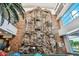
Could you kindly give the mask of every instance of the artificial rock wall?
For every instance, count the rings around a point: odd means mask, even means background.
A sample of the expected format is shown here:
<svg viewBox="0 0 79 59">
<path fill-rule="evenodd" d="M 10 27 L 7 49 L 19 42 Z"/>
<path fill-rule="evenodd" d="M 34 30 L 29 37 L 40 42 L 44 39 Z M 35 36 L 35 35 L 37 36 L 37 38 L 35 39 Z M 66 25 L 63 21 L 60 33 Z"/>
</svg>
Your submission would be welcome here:
<svg viewBox="0 0 79 59">
<path fill-rule="evenodd" d="M 41 7 L 38 7 L 32 10 L 27 12 L 26 15 L 26 21 L 25 19 L 26 23 L 26 27 L 25 34 L 23 40 L 24 38 L 24 45 L 27 46 L 33 46 L 38 47 L 39 51 L 41 52 L 42 49 L 44 53 L 47 54 L 51 54 L 57 52 L 55 50 L 57 49 L 55 48 L 56 44 L 55 33 L 57 32 L 57 28 L 55 28 L 54 21 L 53 22 L 53 17 L 51 16 L 53 16 L 49 10 L 40 8 Z"/>
<path fill-rule="evenodd" d="M 57 41 L 57 44 L 62 41 L 60 37 L 59 36 L 58 30 L 60 26 L 59 27 L 59 23 L 56 19 L 57 16 L 52 15 L 50 11 L 46 9 L 42 9 L 39 7 L 37 7 L 37 8 L 30 11 L 26 12 L 26 19 L 24 20 L 21 18 L 19 22 L 17 24 L 17 30 L 18 28 L 17 34 L 10 42 L 10 46 L 12 51 L 18 51 L 21 46 L 22 41 L 24 41 L 24 45 L 34 46 L 38 46 L 40 48 L 44 51 L 45 54 L 50 54 L 55 53 L 61 51 L 62 53 L 62 49 L 56 47 L 58 47 L 56 44 Z M 42 51 L 40 49 L 38 50 Z"/>
</svg>

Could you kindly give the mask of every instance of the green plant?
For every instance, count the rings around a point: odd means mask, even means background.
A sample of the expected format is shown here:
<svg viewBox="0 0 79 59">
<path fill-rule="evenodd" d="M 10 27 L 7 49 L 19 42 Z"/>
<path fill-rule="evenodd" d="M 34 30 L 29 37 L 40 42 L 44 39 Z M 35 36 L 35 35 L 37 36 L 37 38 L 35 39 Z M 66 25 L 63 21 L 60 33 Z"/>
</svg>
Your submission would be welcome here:
<svg viewBox="0 0 79 59">
<path fill-rule="evenodd" d="M 1 23 L 0 25 L 2 25 L 4 21 L 4 20 L 8 20 L 8 24 L 9 23 L 13 20 L 13 21 L 15 24 L 18 20 L 19 22 L 19 15 L 21 15 L 24 19 L 24 12 L 25 12 L 21 4 L 22 3 L 0 3 L 0 11 Z"/>
<path fill-rule="evenodd" d="M 73 40 L 70 40 L 70 43 L 73 48 L 74 45 L 73 42 L 74 44 Z"/>
</svg>

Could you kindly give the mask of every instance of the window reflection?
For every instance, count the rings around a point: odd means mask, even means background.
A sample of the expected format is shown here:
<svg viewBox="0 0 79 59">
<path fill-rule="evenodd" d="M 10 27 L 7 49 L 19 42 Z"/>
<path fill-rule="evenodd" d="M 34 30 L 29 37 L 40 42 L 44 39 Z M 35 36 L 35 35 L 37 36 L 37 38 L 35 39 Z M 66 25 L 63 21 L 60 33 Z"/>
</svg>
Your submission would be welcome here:
<svg viewBox="0 0 79 59">
<path fill-rule="evenodd" d="M 61 18 L 62 22 L 63 20 L 63 25 L 68 25 L 70 22 L 78 17 L 79 17 L 79 3 L 73 3 L 66 12 Z"/>
<path fill-rule="evenodd" d="M 79 36 L 73 36 L 75 35 L 71 36 L 68 36 L 70 44 L 71 47 L 73 52 L 75 53 L 79 53 Z"/>
</svg>

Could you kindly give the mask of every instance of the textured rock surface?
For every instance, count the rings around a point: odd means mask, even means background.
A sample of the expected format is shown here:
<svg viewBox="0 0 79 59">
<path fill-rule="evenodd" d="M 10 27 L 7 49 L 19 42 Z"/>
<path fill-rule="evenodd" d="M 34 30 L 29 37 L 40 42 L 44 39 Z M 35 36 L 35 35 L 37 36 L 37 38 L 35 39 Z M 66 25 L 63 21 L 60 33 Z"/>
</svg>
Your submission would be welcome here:
<svg viewBox="0 0 79 59">
<path fill-rule="evenodd" d="M 10 46 L 12 51 L 18 51 L 21 46 L 22 41 L 24 44 L 24 46 L 23 47 L 28 45 L 31 46 L 37 46 L 39 51 L 42 51 L 46 54 L 50 54 L 55 53 L 61 51 L 62 51 L 56 44 L 57 41 L 57 45 L 60 41 L 61 43 L 61 38 L 59 36 L 58 31 L 59 27 L 59 23 L 56 19 L 56 16 L 52 15 L 50 11 L 49 11 L 45 9 L 38 8 L 34 9 L 30 11 L 26 12 L 26 20 L 20 19 L 20 20 L 17 24 L 17 30 L 18 28 L 17 34 L 10 42 Z M 26 49 L 29 47 L 24 48 Z"/>
<path fill-rule="evenodd" d="M 29 42 L 30 45 L 34 45 L 39 47 L 37 48 L 41 48 L 38 46 L 42 46 L 41 47 L 44 52 L 44 53 L 49 54 L 53 53 L 53 52 L 55 48 L 54 47 L 56 42 L 55 42 L 53 30 L 52 28 L 55 27 L 53 25 L 53 21 L 51 20 L 53 20 L 51 12 L 45 9 L 46 10 L 44 10 L 39 7 L 36 7 L 38 8 L 31 10 L 33 11 L 28 11 L 28 13 L 26 13 L 26 30 L 25 35 L 27 37 L 24 37 L 25 46 L 26 44 L 27 46 Z M 54 44 L 50 44 L 53 42 L 54 42 Z"/>
</svg>

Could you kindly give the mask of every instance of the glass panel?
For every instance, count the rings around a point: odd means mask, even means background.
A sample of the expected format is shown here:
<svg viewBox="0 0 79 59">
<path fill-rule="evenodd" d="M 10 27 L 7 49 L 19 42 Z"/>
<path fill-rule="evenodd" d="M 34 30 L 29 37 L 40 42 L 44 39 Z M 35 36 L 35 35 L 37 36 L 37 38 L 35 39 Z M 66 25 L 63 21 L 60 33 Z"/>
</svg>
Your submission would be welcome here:
<svg viewBox="0 0 79 59">
<path fill-rule="evenodd" d="M 78 17 L 79 17 L 79 12 L 77 13 L 72 17 L 75 19 Z"/>
<path fill-rule="evenodd" d="M 73 19 L 77 19 L 75 18 L 79 17 L 79 12 L 77 10 L 73 10 L 72 13 L 72 14 Z"/>
<path fill-rule="evenodd" d="M 75 10 L 74 10 L 71 12 L 72 16 L 73 16 L 79 11 Z"/>
<path fill-rule="evenodd" d="M 73 3 L 70 7 L 62 17 L 61 20 L 62 20 L 64 25 L 67 25 L 68 24 L 73 20 L 78 17 L 79 17 L 79 11 L 78 13 L 79 9 L 79 3 Z"/>
<path fill-rule="evenodd" d="M 76 8 L 73 10 L 75 10 L 79 11 L 79 4 L 77 4 Z"/>
<path fill-rule="evenodd" d="M 64 18 L 63 19 L 63 24 L 66 25 L 72 21 L 73 19 L 71 15 L 72 14 L 68 15 L 68 17 Z"/>
<path fill-rule="evenodd" d="M 79 7 L 79 4 L 72 4 L 65 14 L 64 13 L 63 17 L 67 17 L 78 5 Z"/>
<path fill-rule="evenodd" d="M 79 53 L 79 36 L 70 36 L 69 39 L 70 44 L 73 52 L 78 53 Z"/>
</svg>

